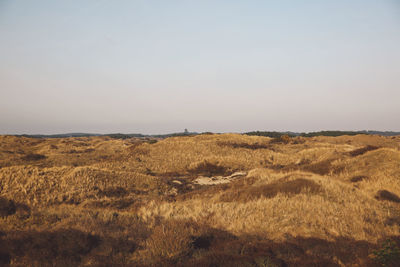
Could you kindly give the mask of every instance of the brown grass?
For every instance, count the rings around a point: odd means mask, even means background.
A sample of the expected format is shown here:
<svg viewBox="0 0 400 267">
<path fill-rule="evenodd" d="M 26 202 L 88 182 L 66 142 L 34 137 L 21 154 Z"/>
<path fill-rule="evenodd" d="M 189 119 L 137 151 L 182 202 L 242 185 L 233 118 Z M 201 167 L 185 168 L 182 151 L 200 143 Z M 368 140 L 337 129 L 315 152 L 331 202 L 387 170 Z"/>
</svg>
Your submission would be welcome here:
<svg viewBox="0 0 400 267">
<path fill-rule="evenodd" d="M 174 137 L 152 143 L 139 139 L 118 140 L 104 137 L 49 139 L 33 139 L 22 137 L 0 136 L 0 265 L 19 266 L 379 266 L 370 255 L 387 237 L 398 242 L 400 234 L 400 138 L 365 136 L 294 138 L 274 139 L 263 137 L 228 134 L 208 134 L 189 137 Z M 248 175 L 235 178 L 226 184 L 212 185 L 199 185 L 192 182 L 203 175 L 212 180 L 222 179 L 237 171 L 244 171 Z"/>
</svg>

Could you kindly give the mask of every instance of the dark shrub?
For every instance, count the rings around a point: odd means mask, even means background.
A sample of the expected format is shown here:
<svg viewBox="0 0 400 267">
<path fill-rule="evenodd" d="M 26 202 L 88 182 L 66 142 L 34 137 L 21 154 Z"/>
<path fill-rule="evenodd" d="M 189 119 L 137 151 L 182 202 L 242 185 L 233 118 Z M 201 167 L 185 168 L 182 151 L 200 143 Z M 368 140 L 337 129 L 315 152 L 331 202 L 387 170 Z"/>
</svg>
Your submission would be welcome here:
<svg viewBox="0 0 400 267">
<path fill-rule="evenodd" d="M 15 203 L 11 200 L 5 199 L 7 198 L 0 197 L 0 215 L 1 217 L 5 217 L 14 214 L 16 211 L 16 207 Z"/>
<path fill-rule="evenodd" d="M 375 198 L 379 200 L 385 200 L 393 202 L 400 203 L 400 198 L 395 194 L 386 190 L 379 190 L 376 195 Z"/>
<path fill-rule="evenodd" d="M 365 176 L 359 175 L 361 176 L 355 176 L 350 179 L 350 181 L 354 183 L 362 181 L 368 178 L 369 177 Z"/>
<path fill-rule="evenodd" d="M 399 266 L 400 258 L 400 250 L 397 244 L 393 240 L 389 239 L 385 240 L 387 241 L 384 241 L 380 248 L 376 250 L 374 250 L 372 256 L 377 263 L 381 266 Z"/>
<path fill-rule="evenodd" d="M 193 168 L 189 169 L 189 173 L 196 175 L 204 175 L 208 176 L 219 175 L 228 175 L 227 168 L 216 163 L 214 163 L 210 162 L 206 160 L 196 164 Z"/>
<path fill-rule="evenodd" d="M 31 153 L 26 155 L 22 158 L 25 160 L 30 161 L 34 161 L 41 160 L 46 158 L 46 156 L 41 154 L 39 154 Z"/>
<path fill-rule="evenodd" d="M 348 152 L 350 153 L 348 154 L 353 157 L 364 154 L 369 151 L 372 151 L 378 149 L 379 147 L 369 145 L 364 147 Z"/>
<path fill-rule="evenodd" d="M 96 236 L 76 230 L 70 229 L 62 229 L 52 232 L 45 231 L 41 232 L 33 231 L 20 231 L 8 233 L 6 237 L 3 238 L 7 245 L 6 251 L 17 264 L 19 266 L 78 266 L 81 261 L 83 256 L 87 254 L 94 248 L 100 244 L 100 239 Z"/>
<path fill-rule="evenodd" d="M 103 190 L 99 190 L 98 194 L 99 196 L 114 197 L 122 197 L 126 195 L 127 195 L 128 192 L 123 188 L 121 187 L 108 187 L 110 188 L 106 188 Z"/>
</svg>

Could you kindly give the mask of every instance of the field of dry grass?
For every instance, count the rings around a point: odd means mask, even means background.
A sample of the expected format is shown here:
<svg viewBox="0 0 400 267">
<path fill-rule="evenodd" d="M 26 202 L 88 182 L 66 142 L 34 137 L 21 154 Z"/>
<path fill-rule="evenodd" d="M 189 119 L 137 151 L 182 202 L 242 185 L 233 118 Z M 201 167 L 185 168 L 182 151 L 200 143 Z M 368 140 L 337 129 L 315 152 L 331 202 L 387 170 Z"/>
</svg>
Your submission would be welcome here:
<svg viewBox="0 0 400 267">
<path fill-rule="evenodd" d="M 134 138 L 123 140 L 104 137 L 48 139 L 36 139 L 0 135 L 0 265 L 13 266 L 399 266 L 400 224 L 400 137 L 385 137 L 364 135 L 333 137 L 318 137 L 272 138 L 232 134 L 207 134 L 195 136 L 169 138 L 153 142 Z"/>
</svg>

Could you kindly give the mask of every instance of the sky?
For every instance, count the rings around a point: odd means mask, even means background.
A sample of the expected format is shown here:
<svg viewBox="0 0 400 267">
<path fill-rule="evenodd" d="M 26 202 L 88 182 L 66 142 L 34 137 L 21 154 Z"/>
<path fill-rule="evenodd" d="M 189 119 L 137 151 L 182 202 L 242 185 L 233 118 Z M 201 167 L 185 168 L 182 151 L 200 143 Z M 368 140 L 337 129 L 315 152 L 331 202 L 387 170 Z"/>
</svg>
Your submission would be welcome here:
<svg viewBox="0 0 400 267">
<path fill-rule="evenodd" d="M 134 133 L 155 134 L 188 131 L 241 132 L 255 130 L 278 131 L 360 130 L 385 130 L 400 131 L 400 0 L 306 0 L 302 1 L 210 0 L 129 1 L 81 0 L 62 1 L 54 0 L 0 0 L 0 134 L 48 134 L 78 132 L 101 133 Z"/>
</svg>

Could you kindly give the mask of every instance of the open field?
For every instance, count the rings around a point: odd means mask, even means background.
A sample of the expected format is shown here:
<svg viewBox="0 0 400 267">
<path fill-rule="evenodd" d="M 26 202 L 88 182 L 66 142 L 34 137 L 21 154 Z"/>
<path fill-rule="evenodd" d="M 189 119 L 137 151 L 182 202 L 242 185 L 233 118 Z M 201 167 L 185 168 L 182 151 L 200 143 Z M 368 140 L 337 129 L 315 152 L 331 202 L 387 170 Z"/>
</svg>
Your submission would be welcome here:
<svg viewBox="0 0 400 267">
<path fill-rule="evenodd" d="M 313 137 L 273 138 L 232 134 L 206 134 L 194 136 L 168 138 L 157 142 L 134 138 L 121 140 L 107 137 L 86 137 L 51 139 L 39 139 L 0 135 L 0 265 L 21 266 L 382 266 L 398 266 L 400 239 L 400 137 L 388 137 L 365 135 L 330 137 Z"/>
</svg>

